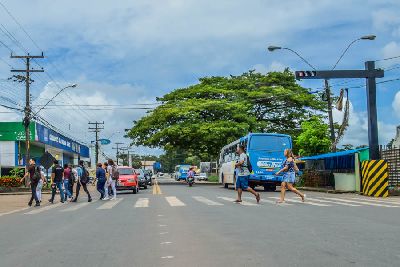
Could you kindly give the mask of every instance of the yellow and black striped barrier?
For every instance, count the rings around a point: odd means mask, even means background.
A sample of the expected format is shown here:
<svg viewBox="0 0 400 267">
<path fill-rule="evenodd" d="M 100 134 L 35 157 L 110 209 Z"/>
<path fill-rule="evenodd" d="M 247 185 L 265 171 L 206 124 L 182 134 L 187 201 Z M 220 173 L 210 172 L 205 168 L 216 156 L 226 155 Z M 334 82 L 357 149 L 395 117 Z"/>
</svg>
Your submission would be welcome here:
<svg viewBox="0 0 400 267">
<path fill-rule="evenodd" d="M 389 188 L 388 179 L 388 163 L 383 160 L 370 160 L 366 161 L 363 161 L 361 166 L 362 182 L 361 180 L 362 190 L 363 194 L 366 195 L 376 197 L 386 197 L 389 195 L 388 186 Z"/>
</svg>

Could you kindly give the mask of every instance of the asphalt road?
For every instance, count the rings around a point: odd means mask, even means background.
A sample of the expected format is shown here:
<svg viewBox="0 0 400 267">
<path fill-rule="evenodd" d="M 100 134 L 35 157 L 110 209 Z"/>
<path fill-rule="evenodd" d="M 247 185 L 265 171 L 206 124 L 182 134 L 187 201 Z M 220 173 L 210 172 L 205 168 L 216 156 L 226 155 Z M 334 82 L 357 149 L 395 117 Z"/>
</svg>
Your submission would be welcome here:
<svg viewBox="0 0 400 267">
<path fill-rule="evenodd" d="M 400 199 L 373 200 L 355 195 L 336 195 L 316 193 L 308 193 L 308 204 L 293 202 L 278 205 L 274 202 L 279 192 L 262 192 L 263 201 L 259 206 L 249 193 L 245 193 L 245 204 L 234 204 L 235 191 L 209 185 L 189 187 L 180 185 L 161 185 L 159 190 L 143 190 L 138 194 L 119 194 L 117 201 L 87 203 L 83 197 L 78 203 L 58 204 L 29 209 L 0 217 L 0 266 L 56 267 L 61 266 L 179 266 L 367 266 L 400 266 Z M 289 192 L 288 198 L 294 201 L 299 199 Z"/>
</svg>

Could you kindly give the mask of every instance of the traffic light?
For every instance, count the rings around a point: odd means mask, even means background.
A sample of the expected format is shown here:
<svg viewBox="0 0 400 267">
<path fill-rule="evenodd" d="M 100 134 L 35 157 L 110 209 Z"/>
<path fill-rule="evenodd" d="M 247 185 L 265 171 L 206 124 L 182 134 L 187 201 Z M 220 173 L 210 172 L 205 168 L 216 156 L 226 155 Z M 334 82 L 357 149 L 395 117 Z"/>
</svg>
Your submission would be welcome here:
<svg viewBox="0 0 400 267">
<path fill-rule="evenodd" d="M 316 78 L 316 76 L 317 72 L 315 71 L 295 71 L 295 75 L 296 79 L 305 79 L 310 78 L 308 79 Z"/>
</svg>

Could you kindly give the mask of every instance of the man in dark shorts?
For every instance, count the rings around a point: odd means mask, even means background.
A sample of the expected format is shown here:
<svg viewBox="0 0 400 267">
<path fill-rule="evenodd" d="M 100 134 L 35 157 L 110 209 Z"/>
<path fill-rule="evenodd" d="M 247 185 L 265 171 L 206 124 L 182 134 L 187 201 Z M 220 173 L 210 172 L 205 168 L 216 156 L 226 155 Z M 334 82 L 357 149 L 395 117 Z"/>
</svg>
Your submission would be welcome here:
<svg viewBox="0 0 400 267">
<path fill-rule="evenodd" d="M 35 176 L 35 172 L 36 168 L 35 161 L 32 159 L 30 159 L 29 164 L 29 166 L 26 173 L 22 179 L 21 181 L 26 180 L 24 179 L 29 179 L 30 183 L 31 193 L 31 198 L 29 202 L 28 203 L 29 206 L 33 206 L 32 205 L 34 199 L 36 203 L 35 206 L 40 206 L 40 203 L 37 196 L 36 191 L 37 186 L 39 181 Z"/>
<path fill-rule="evenodd" d="M 242 195 L 243 190 L 247 191 L 253 194 L 256 198 L 257 203 L 261 202 L 260 201 L 260 194 L 256 192 L 251 188 L 248 185 L 248 181 L 250 176 L 250 172 L 248 166 L 248 157 L 245 152 L 245 148 L 243 145 L 239 145 L 238 149 L 239 159 L 235 166 L 238 170 L 238 175 L 236 181 L 236 188 L 238 193 L 238 197 L 235 201 L 235 203 L 241 203 L 242 201 L 241 197 Z"/>
<path fill-rule="evenodd" d="M 53 203 L 54 202 L 54 198 L 56 194 L 56 189 L 58 188 L 60 192 L 61 202 L 62 203 L 64 203 L 64 197 L 63 184 L 64 168 L 59 165 L 58 160 L 55 160 L 54 163 L 52 170 L 51 178 L 52 196 L 49 202 Z"/>
</svg>

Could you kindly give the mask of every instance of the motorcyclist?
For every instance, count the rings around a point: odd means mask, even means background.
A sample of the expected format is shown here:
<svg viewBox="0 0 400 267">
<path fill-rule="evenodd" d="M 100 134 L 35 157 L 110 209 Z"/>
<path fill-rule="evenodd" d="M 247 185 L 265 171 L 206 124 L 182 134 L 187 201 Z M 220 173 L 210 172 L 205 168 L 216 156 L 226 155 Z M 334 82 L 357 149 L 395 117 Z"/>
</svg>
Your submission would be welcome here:
<svg viewBox="0 0 400 267">
<path fill-rule="evenodd" d="M 194 167 L 190 167 L 188 172 L 187 175 L 187 181 L 189 184 L 189 180 L 192 179 L 194 183 L 195 174 Z"/>
</svg>

